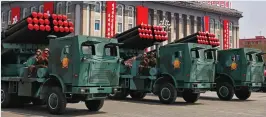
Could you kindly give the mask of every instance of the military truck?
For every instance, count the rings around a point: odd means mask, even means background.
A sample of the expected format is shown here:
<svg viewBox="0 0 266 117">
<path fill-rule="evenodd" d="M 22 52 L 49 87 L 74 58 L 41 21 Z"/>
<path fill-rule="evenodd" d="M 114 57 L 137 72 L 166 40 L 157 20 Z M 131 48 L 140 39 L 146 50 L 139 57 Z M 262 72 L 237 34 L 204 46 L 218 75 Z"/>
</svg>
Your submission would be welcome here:
<svg viewBox="0 0 266 117">
<path fill-rule="evenodd" d="M 96 37 L 80 36 L 68 36 L 72 31 L 68 32 L 62 28 L 58 31 L 55 25 L 53 29 L 43 31 L 34 27 L 30 27 L 32 23 L 27 19 L 23 19 L 10 27 L 4 32 L 2 32 L 2 37 L 1 66 L 1 104 L 2 108 L 9 107 L 16 107 L 26 103 L 32 102 L 35 105 L 46 105 L 48 110 L 52 114 L 61 114 L 64 112 L 67 103 L 77 103 L 81 101 L 84 101 L 87 108 L 92 111 L 97 111 L 103 107 L 105 97 L 113 91 L 113 87 L 118 86 L 119 74 L 120 67 L 119 50 L 116 39 L 109 39 Z M 49 48 L 48 66 L 37 68 L 35 75 L 29 76 L 29 67 L 37 62 L 34 56 L 35 50 Z M 47 18 L 51 23 L 56 14 L 53 14 L 53 18 L 49 17 Z M 40 18 L 33 15 L 29 16 L 29 18 Z M 53 27 L 52 23 L 46 27 Z M 21 25 L 21 29 L 17 28 Z"/>
<path fill-rule="evenodd" d="M 186 102 L 193 103 L 197 101 L 201 93 L 203 93 L 208 90 L 215 86 L 214 79 L 215 62 L 214 57 L 214 49 L 212 49 L 212 46 L 203 44 L 193 43 L 195 41 L 197 42 L 196 34 L 191 35 L 185 39 L 179 39 L 183 42 L 175 41 L 174 43 L 161 46 L 160 47 L 158 43 L 165 41 L 167 38 L 162 34 L 167 34 L 164 32 L 157 26 L 146 26 L 141 25 L 134 28 L 118 35 L 116 37 L 119 43 L 124 43 L 120 47 L 120 56 L 126 62 L 121 64 L 121 67 L 119 83 L 120 87 L 117 88 L 117 92 L 109 96 L 109 98 L 114 99 L 123 99 L 129 95 L 135 99 L 140 99 L 144 98 L 147 93 L 152 93 L 158 96 L 161 103 L 168 104 L 174 103 L 178 95 L 182 95 L 183 98 Z M 153 45 L 156 44 L 157 46 L 156 50 L 149 53 L 148 52 L 148 56 L 154 52 L 154 58 L 149 58 L 154 60 L 155 64 L 146 66 L 142 64 L 145 59 L 145 55 L 143 50 L 148 47 Z M 131 65 L 127 65 L 127 61 L 131 61 Z"/>
<path fill-rule="evenodd" d="M 217 93 L 218 97 L 222 100 L 231 100 L 235 94 L 237 98 L 241 100 L 245 100 L 249 98 L 251 94 L 251 91 L 255 91 L 259 90 L 262 86 L 264 81 L 264 61 L 262 55 L 264 54 L 261 50 L 252 48 L 239 48 L 235 49 L 221 50 L 217 51 L 217 59 L 218 61 L 216 65 L 216 75 L 215 82 L 217 86 L 216 89 L 212 89 L 218 92 Z"/>
</svg>

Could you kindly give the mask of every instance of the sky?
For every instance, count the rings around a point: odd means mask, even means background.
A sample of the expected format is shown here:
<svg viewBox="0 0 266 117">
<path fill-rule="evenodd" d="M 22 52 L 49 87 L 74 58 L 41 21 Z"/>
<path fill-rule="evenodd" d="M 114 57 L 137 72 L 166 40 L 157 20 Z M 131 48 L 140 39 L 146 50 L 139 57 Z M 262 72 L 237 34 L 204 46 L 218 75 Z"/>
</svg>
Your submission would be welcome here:
<svg viewBox="0 0 266 117">
<path fill-rule="evenodd" d="M 260 36 L 260 32 L 261 30 L 261 35 L 266 37 L 266 1 L 232 1 L 232 8 L 240 11 L 243 12 L 243 16 L 239 21 L 239 27 L 240 35 L 240 39 L 247 38 L 251 38 L 256 36 Z"/>
</svg>

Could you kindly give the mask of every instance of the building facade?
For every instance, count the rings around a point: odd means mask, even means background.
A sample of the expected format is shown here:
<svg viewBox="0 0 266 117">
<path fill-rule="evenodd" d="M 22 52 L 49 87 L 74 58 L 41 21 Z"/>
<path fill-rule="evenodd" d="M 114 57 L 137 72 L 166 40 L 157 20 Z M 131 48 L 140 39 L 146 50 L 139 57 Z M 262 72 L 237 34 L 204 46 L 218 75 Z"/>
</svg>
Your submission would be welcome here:
<svg viewBox="0 0 266 117">
<path fill-rule="evenodd" d="M 264 52 L 266 52 L 266 45 L 265 47 L 266 43 L 266 39 L 265 36 L 255 36 L 254 38 L 242 39 L 240 39 L 239 43 L 240 48 L 255 48 L 260 49 Z M 264 55 L 264 60 L 266 60 L 266 55 Z"/>
<path fill-rule="evenodd" d="M 164 42 L 163 41 L 163 45 L 176 39 L 179 39 L 185 36 L 189 35 L 198 31 L 202 31 L 202 27 L 203 23 L 202 18 L 204 16 L 210 16 L 209 26 L 209 32 L 216 34 L 216 36 L 220 41 L 222 48 L 223 42 L 223 25 L 222 20 L 226 18 L 229 22 L 229 29 L 230 47 L 235 48 L 239 47 L 239 20 L 242 16 L 242 13 L 238 11 L 233 9 L 223 8 L 198 2 L 180 1 L 170 2 L 172 1 L 144 1 L 116 1 L 116 9 L 115 32 L 120 33 L 133 27 L 136 26 L 136 6 L 141 5 L 149 8 L 148 13 L 148 23 L 151 25 L 158 25 L 164 18 L 169 21 L 170 25 L 169 40 Z M 75 35 L 81 34 L 84 35 L 105 37 L 106 13 L 105 14 L 106 5 L 106 1 L 95 1 L 97 2 L 87 1 L 83 2 L 75 1 L 69 2 L 71 1 L 62 2 L 64 1 L 55 1 L 54 4 L 54 12 L 60 14 L 65 14 L 74 22 L 75 26 Z M 34 11 L 41 12 L 43 11 L 43 1 L 34 2 L 28 1 L 26 2 L 2 2 L 1 5 L 2 7 L 1 12 L 2 24 L 2 28 L 7 28 L 7 25 L 11 23 L 11 17 L 10 19 L 11 12 L 10 8 L 18 6 L 21 8 L 21 19 L 29 14 Z"/>
</svg>

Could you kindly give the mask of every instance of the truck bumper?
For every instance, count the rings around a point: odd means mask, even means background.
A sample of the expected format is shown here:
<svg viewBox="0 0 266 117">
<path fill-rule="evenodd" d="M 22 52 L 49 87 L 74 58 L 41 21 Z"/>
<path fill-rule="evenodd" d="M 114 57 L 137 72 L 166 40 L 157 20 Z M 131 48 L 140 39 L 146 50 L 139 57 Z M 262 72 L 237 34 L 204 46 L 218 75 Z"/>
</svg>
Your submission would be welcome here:
<svg viewBox="0 0 266 117">
<path fill-rule="evenodd" d="M 259 88 L 263 86 L 263 83 L 261 82 L 244 82 L 243 81 L 242 86 L 245 86 L 253 88 Z"/>
<path fill-rule="evenodd" d="M 80 95 L 84 95 L 86 98 L 86 100 L 90 100 L 105 99 L 108 95 L 112 93 L 114 89 L 113 87 L 74 87 L 73 86 L 72 91 L 71 93 Z"/>
</svg>

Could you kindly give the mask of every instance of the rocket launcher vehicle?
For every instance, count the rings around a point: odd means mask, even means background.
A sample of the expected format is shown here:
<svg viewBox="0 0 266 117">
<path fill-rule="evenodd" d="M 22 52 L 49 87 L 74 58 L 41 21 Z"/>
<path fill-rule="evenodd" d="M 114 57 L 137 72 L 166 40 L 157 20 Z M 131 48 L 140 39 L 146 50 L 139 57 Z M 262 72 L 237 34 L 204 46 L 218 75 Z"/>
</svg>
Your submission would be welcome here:
<svg viewBox="0 0 266 117">
<path fill-rule="evenodd" d="M 14 43 L 35 44 L 47 44 L 50 42 L 47 38 L 48 35 L 54 35 L 58 37 L 62 37 L 74 32 L 73 23 L 69 21 L 67 21 L 67 16 L 63 15 L 52 14 L 52 16 L 50 16 L 46 13 L 42 13 L 32 12 L 29 16 L 17 22 L 17 23 L 12 25 L 7 29 L 1 33 L 2 38 L 1 41 L 3 43 Z"/>
<path fill-rule="evenodd" d="M 195 43 L 202 44 L 211 45 L 212 47 L 216 47 L 220 45 L 219 40 L 220 39 L 215 38 L 215 34 L 210 33 L 206 32 L 202 32 L 198 31 L 200 32 L 195 33 L 180 39 L 173 41 L 175 42 L 173 42 L 169 44 L 178 43 Z"/>
<path fill-rule="evenodd" d="M 117 38 L 118 42 L 124 44 L 120 47 L 122 48 L 133 49 L 137 49 L 142 50 L 153 45 L 154 45 L 155 42 L 162 42 L 166 40 L 168 40 L 167 32 L 165 31 L 163 31 L 163 27 L 161 26 L 154 26 L 143 24 L 141 24 L 120 34 L 118 34 L 113 38 Z"/>
</svg>

